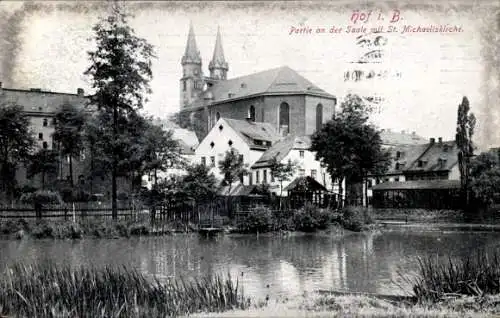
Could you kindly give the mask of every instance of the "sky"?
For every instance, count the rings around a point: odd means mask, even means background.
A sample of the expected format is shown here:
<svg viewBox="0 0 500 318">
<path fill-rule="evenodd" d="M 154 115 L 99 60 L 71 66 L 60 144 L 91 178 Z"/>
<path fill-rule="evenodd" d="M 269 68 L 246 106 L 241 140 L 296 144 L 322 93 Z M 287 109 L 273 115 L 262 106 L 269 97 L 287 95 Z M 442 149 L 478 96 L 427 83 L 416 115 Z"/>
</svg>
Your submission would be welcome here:
<svg viewBox="0 0 500 318">
<path fill-rule="evenodd" d="M 494 24 L 494 15 L 500 7 L 496 1 L 455 1 L 449 4 L 421 0 L 417 5 L 401 1 L 349 2 L 345 1 L 254 2 L 125 2 L 126 10 L 135 16 L 129 21 L 137 34 L 155 46 L 156 57 L 153 62 L 152 94 L 144 110 L 151 115 L 165 118 L 179 110 L 179 80 L 182 74 L 180 61 L 185 49 L 190 20 L 193 23 L 197 44 L 203 60 L 203 71 L 208 76 L 208 65 L 213 53 L 217 28 L 221 29 L 224 52 L 229 66 L 228 78 L 232 78 L 268 69 L 287 65 L 318 86 L 341 99 L 348 93 L 376 94 L 385 98 L 379 110 L 371 118 L 381 128 L 418 133 L 427 138 L 433 137 L 454 138 L 457 106 L 466 95 L 477 118 L 476 141 L 483 147 L 500 145 L 500 132 L 496 127 L 500 124 L 499 83 L 500 73 L 498 59 L 500 42 L 498 35 L 499 22 Z M 66 2 L 62 1 L 25 2 L 17 1 L 1 1 L 0 6 L 0 80 L 6 88 L 40 88 L 52 91 L 74 93 L 80 87 L 91 93 L 90 81 L 82 74 L 89 65 L 87 51 L 93 49 L 92 27 L 107 11 L 107 3 L 95 1 Z M 397 28 L 397 32 L 384 33 L 388 41 L 379 64 L 362 64 L 364 70 L 387 70 L 391 75 L 387 79 L 358 82 L 344 81 L 344 72 L 353 68 L 352 62 L 360 58 L 367 50 L 356 45 L 356 34 L 345 32 L 348 26 L 371 28 L 381 26 L 387 31 L 390 26 Z M 431 25 L 461 28 L 461 32 L 401 33 L 406 25 L 427 27 Z M 367 21 L 351 20 L 356 13 L 371 13 Z M 291 33 L 292 28 L 311 30 L 311 33 Z M 399 10 L 399 20 L 391 23 L 395 10 Z M 343 30 L 338 33 L 329 33 L 332 27 Z M 316 33 L 317 28 L 324 28 L 326 33 Z"/>
</svg>

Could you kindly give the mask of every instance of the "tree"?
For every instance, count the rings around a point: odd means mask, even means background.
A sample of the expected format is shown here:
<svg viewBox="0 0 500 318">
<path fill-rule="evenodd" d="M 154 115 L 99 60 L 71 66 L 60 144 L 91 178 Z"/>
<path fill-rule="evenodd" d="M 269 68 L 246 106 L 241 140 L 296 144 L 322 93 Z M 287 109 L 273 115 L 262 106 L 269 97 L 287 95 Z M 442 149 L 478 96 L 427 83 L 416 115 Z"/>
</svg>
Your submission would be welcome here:
<svg viewBox="0 0 500 318">
<path fill-rule="evenodd" d="M 73 188 L 74 183 L 73 178 L 73 157 L 78 157 L 83 149 L 83 129 L 85 122 L 85 116 L 83 112 L 71 104 L 63 104 L 55 115 L 56 124 L 55 125 L 55 130 L 53 136 L 54 141 L 58 142 L 60 147 L 61 155 L 69 157 L 69 179 L 71 188 Z"/>
<path fill-rule="evenodd" d="M 41 175 L 42 190 L 45 189 L 45 185 L 48 174 L 53 174 L 57 172 L 58 164 L 58 153 L 54 150 L 45 149 L 41 149 L 31 156 L 30 163 L 28 167 L 28 177 L 32 177 L 39 174 Z"/>
<path fill-rule="evenodd" d="M 346 199 L 350 198 L 352 192 L 349 187 L 366 179 L 366 176 L 371 173 L 384 173 L 388 167 L 389 153 L 383 150 L 379 131 L 373 126 L 368 123 L 368 120 L 371 109 L 364 104 L 361 98 L 355 95 L 347 95 L 342 105 L 342 109 L 340 113 L 325 124 L 321 130 L 315 132 L 312 137 L 311 151 L 316 152 L 316 160 L 318 160 L 327 166 L 327 170 L 333 180 L 339 183 L 339 196 L 343 193 L 342 184 L 345 179 L 346 182 Z"/>
<path fill-rule="evenodd" d="M 127 21 L 128 16 L 122 12 L 121 8 L 115 4 L 110 15 L 95 25 L 93 29 L 95 33 L 96 50 L 88 52 L 91 63 L 85 74 L 91 77 L 92 86 L 96 91 L 90 98 L 91 103 L 97 106 L 99 111 L 103 111 L 111 115 L 111 143 L 107 146 L 111 149 L 112 199 L 112 211 L 113 219 L 117 219 L 117 185 L 118 167 L 120 160 L 120 155 L 125 155 L 125 159 L 129 154 L 123 152 L 121 135 L 123 136 L 125 127 L 122 123 L 127 121 L 128 117 L 142 107 L 145 100 L 145 95 L 151 93 L 149 83 L 152 78 L 151 61 L 154 56 L 153 47 L 144 39 L 137 37 Z"/>
<path fill-rule="evenodd" d="M 181 178 L 181 186 L 182 192 L 185 193 L 188 198 L 196 202 L 200 202 L 213 200 L 215 198 L 217 191 L 217 180 L 213 173 L 210 173 L 210 168 L 202 164 L 196 164 L 185 167 L 187 174 Z"/>
<path fill-rule="evenodd" d="M 472 141 L 476 120 L 473 113 L 469 114 L 470 108 L 468 98 L 464 96 L 462 102 L 458 107 L 456 138 L 456 143 L 459 150 L 458 153 L 458 159 L 461 182 L 462 195 L 464 196 L 465 204 L 468 208 L 469 202 L 469 196 L 470 188 L 469 190 L 470 176 L 470 163 L 474 150 L 474 146 Z"/>
<path fill-rule="evenodd" d="M 15 172 L 18 163 L 28 160 L 35 144 L 34 138 L 30 130 L 30 120 L 23 114 L 23 110 L 21 106 L 10 104 L 5 104 L 0 106 L 0 172 L 1 190 L 11 196 L 16 185 Z"/>
<path fill-rule="evenodd" d="M 289 181 L 294 174 L 297 168 L 297 163 L 293 162 L 289 159 L 287 163 L 279 162 L 276 157 L 272 157 L 270 164 L 270 172 L 272 177 L 280 183 L 280 194 L 279 205 L 281 210 L 281 205 L 282 201 L 281 200 L 283 189 L 283 181 Z"/>
<path fill-rule="evenodd" d="M 478 199 L 481 204 L 486 207 L 498 200 L 500 193 L 500 153 L 487 152 L 483 152 L 471 161 L 470 174 L 470 188 L 475 198 Z"/>
<path fill-rule="evenodd" d="M 226 152 L 223 160 L 219 161 L 218 166 L 224 177 L 223 181 L 228 185 L 228 195 L 230 195 L 232 188 L 233 183 L 238 180 L 242 180 L 244 175 L 247 173 L 247 166 L 244 162 L 244 158 L 240 155 L 236 149 L 232 148 Z"/>
</svg>

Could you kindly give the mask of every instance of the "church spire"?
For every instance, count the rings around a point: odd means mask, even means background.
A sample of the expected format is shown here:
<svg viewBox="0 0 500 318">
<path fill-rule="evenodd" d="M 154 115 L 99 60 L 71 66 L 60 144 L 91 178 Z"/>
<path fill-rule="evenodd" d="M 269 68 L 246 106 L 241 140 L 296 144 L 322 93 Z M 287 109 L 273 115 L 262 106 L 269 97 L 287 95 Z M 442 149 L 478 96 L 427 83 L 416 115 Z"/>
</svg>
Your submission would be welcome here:
<svg viewBox="0 0 500 318">
<path fill-rule="evenodd" d="M 213 57 L 209 64 L 210 76 L 212 78 L 225 80 L 227 78 L 228 64 L 225 60 L 222 44 L 220 29 L 220 27 L 218 27 L 215 46 L 214 50 Z"/>
<path fill-rule="evenodd" d="M 197 48 L 194 31 L 192 22 L 190 22 L 190 24 L 187 42 L 185 52 L 183 57 L 182 58 L 182 64 L 192 63 L 195 64 L 201 64 L 201 58 L 200 53 Z"/>
</svg>

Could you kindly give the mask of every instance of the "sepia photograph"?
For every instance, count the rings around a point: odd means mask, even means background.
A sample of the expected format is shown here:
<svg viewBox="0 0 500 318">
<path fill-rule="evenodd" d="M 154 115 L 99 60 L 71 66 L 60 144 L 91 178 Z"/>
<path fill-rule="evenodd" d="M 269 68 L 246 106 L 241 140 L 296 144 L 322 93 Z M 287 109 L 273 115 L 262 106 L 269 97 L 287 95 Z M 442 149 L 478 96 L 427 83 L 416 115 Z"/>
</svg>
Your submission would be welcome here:
<svg viewBox="0 0 500 318">
<path fill-rule="evenodd" d="M 0 0 L 0 318 L 23 317 L 500 317 L 500 2 L 493 0 L 441 0 L 177 1 L 26 1 Z"/>
</svg>

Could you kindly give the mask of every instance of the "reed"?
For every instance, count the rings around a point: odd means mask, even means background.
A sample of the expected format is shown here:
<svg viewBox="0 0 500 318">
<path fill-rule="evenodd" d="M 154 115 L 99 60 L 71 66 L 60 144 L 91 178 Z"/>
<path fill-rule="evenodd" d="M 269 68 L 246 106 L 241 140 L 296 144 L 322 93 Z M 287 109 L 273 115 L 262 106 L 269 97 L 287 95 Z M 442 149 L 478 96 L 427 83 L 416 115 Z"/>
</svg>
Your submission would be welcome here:
<svg viewBox="0 0 500 318">
<path fill-rule="evenodd" d="M 86 267 L 73 268 L 68 265 L 57 265 L 51 262 L 30 265 L 16 264 L 7 269 L 0 283 L 0 315 L 23 317 L 168 317 L 200 312 L 217 312 L 235 309 L 247 309 L 250 305 L 250 300 L 245 298 L 238 283 L 227 277 L 216 275 L 190 281 L 181 280 L 163 284 L 155 278 L 150 279 L 134 269 L 128 268 L 106 267 L 102 268 Z"/>
<path fill-rule="evenodd" d="M 496 250 L 491 252 L 481 251 L 473 253 L 461 258 L 455 258 L 449 257 L 442 259 L 435 257 L 418 258 L 418 274 L 414 277 L 406 276 L 406 280 L 413 286 L 413 293 L 420 302 L 438 302 L 450 297 L 471 296 L 482 297 L 488 295 L 496 295 L 500 294 L 500 253 Z"/>
</svg>

